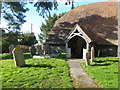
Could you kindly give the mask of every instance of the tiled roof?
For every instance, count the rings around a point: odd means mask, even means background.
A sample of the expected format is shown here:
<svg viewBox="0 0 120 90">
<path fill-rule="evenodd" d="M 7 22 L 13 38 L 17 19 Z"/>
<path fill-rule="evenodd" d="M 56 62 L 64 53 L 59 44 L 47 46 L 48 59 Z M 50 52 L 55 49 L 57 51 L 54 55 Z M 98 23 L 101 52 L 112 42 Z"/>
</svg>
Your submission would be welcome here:
<svg viewBox="0 0 120 90">
<path fill-rule="evenodd" d="M 97 3 L 89 4 L 78 6 L 74 8 L 69 11 L 59 19 L 56 21 L 53 27 L 53 28 L 50 33 L 49 36 L 46 41 L 46 44 L 65 44 L 65 40 L 69 34 L 73 29 L 76 24 L 78 24 L 86 34 L 90 37 L 92 41 L 98 43 L 96 44 L 109 45 L 117 45 L 117 34 L 118 20 L 117 16 L 118 10 L 118 3 L 116 2 L 101 2 Z"/>
</svg>

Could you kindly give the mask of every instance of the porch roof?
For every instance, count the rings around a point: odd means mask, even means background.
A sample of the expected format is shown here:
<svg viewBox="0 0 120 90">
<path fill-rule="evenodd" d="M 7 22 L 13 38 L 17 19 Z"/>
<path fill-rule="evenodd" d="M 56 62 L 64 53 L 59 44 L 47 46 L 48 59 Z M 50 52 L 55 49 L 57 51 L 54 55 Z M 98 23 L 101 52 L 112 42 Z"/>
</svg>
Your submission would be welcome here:
<svg viewBox="0 0 120 90">
<path fill-rule="evenodd" d="M 55 24 L 48 37 L 45 43 L 48 44 L 65 44 L 65 42 L 66 38 L 67 38 L 74 28 L 77 23 L 88 36 L 92 41 L 93 42 L 95 42 L 100 45 L 117 45 L 117 43 L 118 21 L 117 15 L 118 9 L 118 3 L 116 2 L 98 2 L 100 3 L 96 3 L 84 5 L 78 6 L 72 9 L 55 22 Z"/>
</svg>

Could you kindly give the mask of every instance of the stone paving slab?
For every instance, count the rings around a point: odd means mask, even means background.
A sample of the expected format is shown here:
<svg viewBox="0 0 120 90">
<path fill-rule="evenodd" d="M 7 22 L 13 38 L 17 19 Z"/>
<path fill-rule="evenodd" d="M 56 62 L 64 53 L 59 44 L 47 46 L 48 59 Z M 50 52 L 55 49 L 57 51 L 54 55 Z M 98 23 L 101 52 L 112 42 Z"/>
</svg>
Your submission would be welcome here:
<svg viewBox="0 0 120 90">
<path fill-rule="evenodd" d="M 75 59 L 74 60 L 68 59 L 67 62 L 70 68 L 70 73 L 73 80 L 73 87 L 76 88 L 99 88 L 99 87 L 95 82 L 92 78 L 91 80 L 91 77 L 87 75 L 85 71 L 81 65 L 82 62 L 83 64 L 84 60 L 80 59 L 79 60 Z"/>
<path fill-rule="evenodd" d="M 34 54 L 33 58 L 44 58 L 44 56 L 35 56 Z"/>
</svg>

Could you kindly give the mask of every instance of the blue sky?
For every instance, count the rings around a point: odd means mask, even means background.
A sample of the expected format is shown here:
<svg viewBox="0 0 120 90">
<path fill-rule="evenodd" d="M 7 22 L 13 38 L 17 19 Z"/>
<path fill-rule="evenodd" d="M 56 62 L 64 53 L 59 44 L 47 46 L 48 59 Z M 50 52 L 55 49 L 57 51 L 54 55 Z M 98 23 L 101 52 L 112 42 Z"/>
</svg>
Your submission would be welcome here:
<svg viewBox="0 0 120 90">
<path fill-rule="evenodd" d="M 27 22 L 22 26 L 21 31 L 25 33 L 32 31 L 31 30 L 31 24 L 32 22 L 33 26 L 32 30 L 35 34 L 38 40 L 38 35 L 36 35 L 40 33 L 40 27 L 43 21 L 43 24 L 45 22 L 45 18 L 43 18 L 40 16 L 39 15 L 38 11 L 37 13 L 35 6 L 34 8 L 34 4 L 27 4 L 26 8 L 27 6 L 29 9 L 29 10 L 26 14 L 25 13 Z M 59 14 L 63 12 L 67 12 L 71 9 L 71 5 L 65 5 L 64 2 L 60 2 L 62 0 L 60 0 L 58 5 L 58 10 L 52 10 L 51 15 L 54 13 Z M 93 3 L 102 1 L 106 1 L 104 0 L 84 0 L 84 3 L 83 1 L 79 2 L 75 2 L 74 5 L 75 6 L 79 6 L 80 5 Z M 1 22 L 1 27 L 6 27 L 7 22 L 5 22 L 3 18 L 1 20 L 2 24 Z"/>
</svg>

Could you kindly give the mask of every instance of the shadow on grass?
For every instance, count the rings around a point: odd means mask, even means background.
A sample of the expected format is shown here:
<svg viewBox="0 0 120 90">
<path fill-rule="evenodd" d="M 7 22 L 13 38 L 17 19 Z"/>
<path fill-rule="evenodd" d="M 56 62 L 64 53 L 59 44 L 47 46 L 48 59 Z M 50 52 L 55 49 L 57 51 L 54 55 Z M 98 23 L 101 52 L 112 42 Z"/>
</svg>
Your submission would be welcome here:
<svg viewBox="0 0 120 90">
<path fill-rule="evenodd" d="M 3 60 L 9 59 L 13 59 L 13 55 L 8 54 L 10 53 L 5 54 L 6 53 L 2 54 L 2 60 L 5 59 Z M 26 59 L 30 59 L 31 58 L 30 54 L 24 54 L 24 58 Z"/>
<path fill-rule="evenodd" d="M 46 64 L 32 65 L 34 64 L 27 64 L 24 66 L 21 67 L 34 67 L 45 68 L 49 68 L 50 69 L 54 67 L 55 66 L 53 66 Z"/>
<path fill-rule="evenodd" d="M 112 64 L 110 63 L 101 63 L 103 64 L 100 63 L 96 63 L 90 66 L 107 66 Z"/>
<path fill-rule="evenodd" d="M 108 61 L 115 62 L 119 62 L 119 60 L 106 60 Z"/>
<path fill-rule="evenodd" d="M 66 61 L 66 54 L 58 53 L 59 56 L 55 57 L 57 59 L 65 59 Z"/>
<path fill-rule="evenodd" d="M 30 54 L 24 54 L 24 58 L 27 59 L 28 59 L 32 58 Z"/>
<path fill-rule="evenodd" d="M 13 59 L 13 56 L 8 54 L 6 55 L 2 55 L 2 59 L 6 60 L 7 59 Z"/>
<path fill-rule="evenodd" d="M 102 63 L 107 61 L 103 61 L 99 60 L 100 61 L 93 61 L 97 63 Z"/>
<path fill-rule="evenodd" d="M 107 59 L 103 60 L 97 60 L 93 61 L 96 63 L 90 66 L 107 66 L 113 64 L 114 62 L 118 62 L 120 61 L 116 59 L 114 60 L 110 59 Z"/>
</svg>

